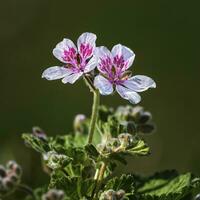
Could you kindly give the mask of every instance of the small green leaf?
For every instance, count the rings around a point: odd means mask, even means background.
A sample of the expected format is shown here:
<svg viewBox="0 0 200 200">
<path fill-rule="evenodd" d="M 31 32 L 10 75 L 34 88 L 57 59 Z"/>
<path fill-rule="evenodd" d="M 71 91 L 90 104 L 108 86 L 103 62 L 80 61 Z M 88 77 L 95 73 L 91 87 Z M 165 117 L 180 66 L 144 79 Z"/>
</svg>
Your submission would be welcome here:
<svg viewBox="0 0 200 200">
<path fill-rule="evenodd" d="M 100 154 L 99 153 L 96 148 L 93 144 L 87 144 L 85 147 L 85 149 L 89 157 L 95 160 L 97 160 Z"/>
<path fill-rule="evenodd" d="M 140 156 L 148 155 L 150 153 L 150 149 L 147 145 L 143 140 L 139 140 L 136 145 L 137 146 L 133 146 L 135 147 L 129 149 L 126 151 L 128 154 L 135 155 L 142 155 Z"/>
<path fill-rule="evenodd" d="M 47 141 L 43 140 L 40 138 L 31 134 L 23 134 L 22 137 L 25 141 L 25 142 L 28 146 L 41 153 L 45 153 L 51 150 L 50 149 L 50 148 Z"/>
<path fill-rule="evenodd" d="M 124 190 L 125 192 L 126 193 L 133 194 L 135 189 L 134 188 L 134 178 L 133 176 L 129 174 L 127 175 L 128 174 L 125 174 L 121 175 L 121 177 L 115 177 L 109 180 L 105 186 L 104 189 L 104 191 L 111 189 L 116 191 L 120 190 Z"/>
</svg>

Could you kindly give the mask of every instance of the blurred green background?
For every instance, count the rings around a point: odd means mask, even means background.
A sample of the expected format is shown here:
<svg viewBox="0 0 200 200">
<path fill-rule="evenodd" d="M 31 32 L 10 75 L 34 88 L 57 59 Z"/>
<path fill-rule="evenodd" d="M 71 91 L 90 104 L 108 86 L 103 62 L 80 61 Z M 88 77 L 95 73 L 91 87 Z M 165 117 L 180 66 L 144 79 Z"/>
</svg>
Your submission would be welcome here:
<svg viewBox="0 0 200 200">
<path fill-rule="evenodd" d="M 145 158 L 132 160 L 127 167 L 131 171 L 136 171 L 142 173 L 152 173 L 157 170 L 177 168 L 180 172 L 191 171 L 200 176 L 200 133 L 199 129 L 200 99 L 199 89 L 200 83 L 199 49 L 200 43 L 200 24 L 199 1 L 141 1 L 132 0 L 116 1 L 112 0 L 104 1 L 31 0 L 9 0 L 1 2 L 0 13 L 0 60 L 1 64 L 0 83 L 0 112 L 0 163 L 4 163 L 10 159 L 15 159 L 24 167 L 24 181 L 34 186 L 44 183 L 47 178 L 41 169 L 39 154 L 25 147 L 21 138 L 21 133 L 31 131 L 32 126 L 39 125 L 50 135 L 66 133 L 72 129 L 73 116 L 78 113 L 84 113 L 90 116 L 92 97 L 82 80 L 73 85 L 65 85 L 58 81 L 48 81 L 41 79 L 41 72 L 49 66 L 58 65 L 59 61 L 52 56 L 52 48 L 65 37 L 75 40 L 81 33 L 87 31 L 96 33 L 98 37 L 97 45 L 105 45 L 111 48 L 115 43 L 121 43 L 131 48 L 137 55 L 132 69 L 134 74 L 143 74 L 152 77 L 157 83 L 157 89 L 151 90 L 142 94 L 142 100 L 141 105 L 152 112 L 157 126 L 157 131 L 154 135 L 145 137 L 152 149 L 152 156 Z M 102 103 L 115 107 L 121 104 L 125 105 L 129 103 L 117 95 L 113 96 L 102 97 Z"/>
</svg>

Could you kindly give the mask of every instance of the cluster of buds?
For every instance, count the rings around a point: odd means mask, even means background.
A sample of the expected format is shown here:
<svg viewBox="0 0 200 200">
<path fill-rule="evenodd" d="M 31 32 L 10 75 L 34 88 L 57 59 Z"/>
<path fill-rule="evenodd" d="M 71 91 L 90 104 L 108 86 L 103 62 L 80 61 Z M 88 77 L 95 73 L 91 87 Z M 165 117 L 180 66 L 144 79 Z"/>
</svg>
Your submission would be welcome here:
<svg viewBox="0 0 200 200">
<path fill-rule="evenodd" d="M 8 165 L 5 167 L 1 165 L 0 166 L 0 197 L 3 196 L 5 196 L 11 193 L 15 190 L 17 186 L 20 182 L 21 179 L 22 171 L 21 167 L 14 161 L 10 161 L 6 164 Z"/>
<path fill-rule="evenodd" d="M 64 192 L 61 190 L 52 189 L 50 190 L 45 194 L 42 196 L 42 200 L 63 200 L 64 198 Z"/>
<path fill-rule="evenodd" d="M 43 158 L 44 160 L 46 165 L 51 169 L 59 169 L 65 167 L 71 160 L 72 159 L 67 156 L 63 154 L 59 154 L 54 151 L 50 151 L 45 154 L 43 154 Z"/>
<path fill-rule="evenodd" d="M 115 191 L 111 189 L 106 191 L 105 191 L 101 194 L 100 199 L 101 200 L 123 200 L 125 196 L 125 191 L 123 190 Z"/>
<path fill-rule="evenodd" d="M 140 106 L 134 106 L 136 107 L 128 106 L 121 106 L 117 109 L 116 113 L 116 117 L 121 121 L 123 121 L 127 122 L 127 128 L 133 130 L 132 132 L 142 133 L 146 134 L 147 133 L 151 133 L 155 130 L 155 126 L 152 122 L 152 116 L 150 112 L 144 110 L 144 108 Z"/>
<path fill-rule="evenodd" d="M 119 137 L 116 138 L 111 138 L 102 143 L 97 146 L 98 150 L 103 154 L 117 152 L 123 151 L 131 147 L 133 147 L 134 143 L 134 138 L 131 134 L 127 133 L 123 133 L 117 136 Z"/>
</svg>

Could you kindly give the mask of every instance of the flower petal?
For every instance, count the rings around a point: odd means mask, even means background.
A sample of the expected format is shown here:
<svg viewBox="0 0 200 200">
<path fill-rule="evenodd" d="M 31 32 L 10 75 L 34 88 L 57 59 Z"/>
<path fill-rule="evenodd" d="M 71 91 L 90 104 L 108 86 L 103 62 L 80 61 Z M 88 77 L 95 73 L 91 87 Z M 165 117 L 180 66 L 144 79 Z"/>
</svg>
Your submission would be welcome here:
<svg viewBox="0 0 200 200">
<path fill-rule="evenodd" d="M 134 60 L 135 56 L 134 52 L 130 49 L 127 47 L 120 44 L 113 46 L 111 53 L 112 52 L 113 57 L 114 61 L 113 61 L 115 66 L 118 67 L 124 68 L 123 69 L 123 71 L 127 70 L 132 64 Z"/>
<path fill-rule="evenodd" d="M 59 60 L 64 63 L 71 63 L 76 59 L 77 53 L 77 49 L 73 42 L 69 39 L 66 39 L 65 37 L 65 39 L 56 45 L 56 46 L 53 50 L 53 55 Z"/>
<path fill-rule="evenodd" d="M 77 43 L 79 53 L 82 59 L 85 60 L 89 58 L 93 55 L 94 50 L 96 46 L 96 38 L 97 38 L 95 34 L 86 32 L 87 33 L 84 33 L 78 38 Z"/>
<path fill-rule="evenodd" d="M 136 104 L 140 102 L 141 100 L 141 98 L 139 94 L 133 91 L 132 91 L 129 89 L 120 85 L 117 85 L 116 88 L 117 91 L 121 97 L 125 99 L 134 104 Z"/>
<path fill-rule="evenodd" d="M 112 68 L 113 62 L 112 64 L 113 60 L 112 55 L 110 51 L 104 46 L 100 46 L 102 47 L 97 47 L 95 50 L 94 54 L 97 60 L 98 64 L 98 66 L 97 66 L 99 71 L 104 74 L 109 74 Z"/>
<path fill-rule="evenodd" d="M 48 80 L 55 80 L 60 79 L 66 76 L 67 73 L 68 75 L 68 69 L 64 67 L 54 66 L 49 68 L 48 68 L 45 70 L 44 71 L 42 74 L 42 78 L 46 78 Z"/>
<path fill-rule="evenodd" d="M 67 74 L 62 80 L 62 81 L 64 84 L 68 83 L 72 84 L 78 80 L 83 74 L 82 72 L 76 73 L 75 73 L 71 70 L 70 69 L 70 73 Z"/>
<path fill-rule="evenodd" d="M 93 56 L 87 64 L 84 70 L 84 73 L 87 73 L 93 70 L 93 68 L 94 70 L 97 65 L 97 59 L 94 57 Z"/>
<path fill-rule="evenodd" d="M 104 95 L 108 95 L 112 93 L 113 91 L 113 86 L 107 79 L 100 75 L 97 75 L 94 80 L 94 86 L 98 89 L 99 89 L 100 94 Z"/>
<path fill-rule="evenodd" d="M 156 84 L 154 80 L 147 76 L 141 75 L 136 75 L 125 81 L 124 81 L 123 85 L 131 90 L 138 92 L 141 92 L 146 90 L 150 88 L 156 88 Z"/>
</svg>

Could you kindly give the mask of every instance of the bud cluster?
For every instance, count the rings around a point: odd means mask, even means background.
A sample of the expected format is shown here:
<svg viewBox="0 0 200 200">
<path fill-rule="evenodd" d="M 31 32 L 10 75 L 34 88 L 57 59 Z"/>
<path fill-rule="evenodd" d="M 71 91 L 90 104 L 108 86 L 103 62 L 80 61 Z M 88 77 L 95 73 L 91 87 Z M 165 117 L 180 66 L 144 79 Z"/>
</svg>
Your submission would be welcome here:
<svg viewBox="0 0 200 200">
<path fill-rule="evenodd" d="M 132 147 L 134 144 L 134 138 L 131 134 L 127 133 L 123 133 L 117 136 L 119 137 L 116 138 L 111 138 L 106 141 L 102 143 L 97 146 L 98 150 L 103 154 L 115 152 L 119 152 L 127 149 L 128 148 Z"/>
<path fill-rule="evenodd" d="M 42 196 L 42 200 L 63 200 L 64 198 L 64 192 L 61 190 L 52 189 L 50 190 L 45 194 Z"/>
<path fill-rule="evenodd" d="M 100 200 L 123 200 L 125 196 L 125 191 L 123 190 L 115 191 L 111 189 L 109 190 L 108 190 L 102 193 L 100 197 Z"/>
<path fill-rule="evenodd" d="M 22 173 L 22 170 L 20 166 L 14 161 L 10 161 L 6 164 L 8 165 L 5 167 L 1 165 L 0 166 L 0 197 L 3 196 L 4 196 L 14 191 L 16 187 L 20 182 Z"/>
<path fill-rule="evenodd" d="M 67 156 L 63 154 L 58 154 L 58 153 L 54 151 L 50 151 L 45 154 L 43 154 L 43 158 L 48 167 L 52 169 L 57 169 L 65 167 L 70 161 L 70 158 Z"/>
<path fill-rule="evenodd" d="M 124 121 L 126 122 L 128 127 L 126 128 L 133 130 L 138 133 L 144 133 L 144 134 L 153 132 L 155 130 L 155 126 L 152 122 L 152 116 L 150 112 L 144 110 L 144 108 L 140 106 L 133 107 L 131 106 L 120 106 L 116 111 L 115 115 L 119 120 Z"/>
</svg>

